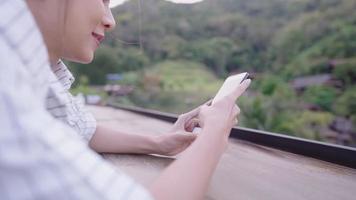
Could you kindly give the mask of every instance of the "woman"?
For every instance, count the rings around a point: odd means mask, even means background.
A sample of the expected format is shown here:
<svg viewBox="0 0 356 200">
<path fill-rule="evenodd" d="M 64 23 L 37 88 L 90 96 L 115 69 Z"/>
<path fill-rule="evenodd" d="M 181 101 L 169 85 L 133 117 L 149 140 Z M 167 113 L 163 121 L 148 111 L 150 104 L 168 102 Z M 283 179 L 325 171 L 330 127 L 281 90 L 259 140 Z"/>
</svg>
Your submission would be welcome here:
<svg viewBox="0 0 356 200">
<path fill-rule="evenodd" d="M 166 155 L 174 155 L 185 150 L 183 154 L 175 161 L 147 188 L 155 199 L 202 199 L 206 190 L 211 176 L 218 162 L 228 143 L 228 137 L 231 129 L 236 123 L 240 110 L 235 104 L 236 99 L 243 93 L 250 84 L 250 80 L 246 81 L 230 95 L 210 106 L 204 105 L 186 114 L 181 115 L 170 133 L 157 137 L 153 137 L 131 134 L 109 129 L 101 125 L 97 125 L 92 116 L 87 112 L 73 98 L 68 91 L 73 78 L 65 66 L 60 60 L 63 59 L 75 62 L 88 63 L 92 61 L 95 51 L 105 37 L 105 32 L 112 30 L 115 26 L 115 22 L 109 8 L 109 0 L 26 0 L 27 4 L 31 11 L 39 27 L 48 50 L 48 54 L 54 75 L 51 82 L 50 91 L 47 95 L 46 104 L 47 110 L 56 118 L 61 120 L 76 130 L 76 132 L 89 142 L 89 146 L 97 152 L 128 153 L 156 153 Z M 199 118 L 199 124 L 202 128 L 198 138 L 190 132 L 195 125 L 194 118 Z"/>
<path fill-rule="evenodd" d="M 40 27 L 47 45 L 52 69 L 57 78 L 53 79 L 51 87 L 55 92 L 49 93 L 47 97 L 47 110 L 56 118 L 61 120 L 76 130 L 89 144 L 92 149 L 98 152 L 115 153 L 136 153 L 170 155 L 174 155 L 182 151 L 195 139 L 196 135 L 186 131 L 176 129 L 172 130 L 170 134 L 166 134 L 159 136 L 153 136 L 133 134 L 109 129 L 101 125 L 96 125 L 96 122 L 92 115 L 83 108 L 72 96 L 69 92 L 70 87 L 74 80 L 71 74 L 61 60 L 62 59 L 83 63 L 88 63 L 92 61 L 96 50 L 105 37 L 105 32 L 112 30 L 115 26 L 115 22 L 111 13 L 108 0 L 100 1 L 88 1 L 84 10 L 83 7 L 84 1 L 69 1 L 67 5 L 61 4 L 49 3 L 45 1 L 28 1 L 31 9 Z M 60 12 L 54 16 L 55 12 Z M 58 86 L 58 81 L 62 84 Z"/>
</svg>

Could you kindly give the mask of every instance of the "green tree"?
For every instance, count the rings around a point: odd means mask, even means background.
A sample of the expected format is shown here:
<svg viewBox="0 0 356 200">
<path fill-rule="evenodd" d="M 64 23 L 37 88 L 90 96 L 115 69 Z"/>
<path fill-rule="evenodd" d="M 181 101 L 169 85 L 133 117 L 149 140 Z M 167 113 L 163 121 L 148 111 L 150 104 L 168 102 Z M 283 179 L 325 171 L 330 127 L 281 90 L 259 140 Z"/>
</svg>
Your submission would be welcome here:
<svg viewBox="0 0 356 200">
<path fill-rule="evenodd" d="M 340 65 L 337 65 L 334 70 L 333 73 L 335 77 L 336 78 L 343 81 L 343 83 L 347 86 L 351 86 L 356 83 L 356 59 L 351 61 Z"/>
<path fill-rule="evenodd" d="M 333 103 L 334 103 L 338 93 L 337 90 L 331 87 L 321 86 L 312 86 L 306 90 L 303 96 L 304 97 L 303 99 L 308 102 L 319 106 L 321 108 L 326 111 L 331 111 L 332 109 Z"/>
<path fill-rule="evenodd" d="M 304 111 L 302 112 L 297 112 L 294 116 L 289 118 L 278 125 L 275 129 L 276 132 L 284 133 L 309 139 L 319 140 L 323 140 L 323 131 L 326 130 L 333 119 L 333 115 L 327 112 L 318 112 Z"/>
<path fill-rule="evenodd" d="M 338 98 L 337 99 L 334 105 L 334 111 L 339 115 L 347 117 L 352 117 L 350 118 L 356 119 L 356 88 L 355 86 L 348 89 Z"/>
<path fill-rule="evenodd" d="M 111 73 L 116 73 L 118 72 L 116 68 L 118 64 L 118 58 L 115 53 L 115 51 L 113 48 L 105 46 L 97 50 L 95 57 L 92 63 L 86 65 L 80 64 L 71 63 L 70 65 L 74 72 L 76 76 L 77 77 L 83 75 L 85 75 L 89 80 L 89 84 L 100 85 L 107 83 L 106 82 L 106 74 Z"/>
<path fill-rule="evenodd" d="M 137 49 L 133 48 L 124 48 L 126 49 L 121 48 L 117 48 L 115 52 L 116 52 L 117 58 L 117 63 L 115 67 L 116 71 L 121 73 L 131 71 L 136 71 L 141 69 L 146 66 L 148 66 L 150 62 L 149 58 L 145 55 L 145 53 Z"/>
<path fill-rule="evenodd" d="M 203 40 L 196 42 L 188 48 L 186 53 L 188 53 L 190 59 L 196 60 L 203 63 L 212 69 L 217 75 L 221 77 L 225 76 L 227 71 L 226 68 L 227 62 L 235 48 L 237 48 L 233 41 L 227 38 L 223 38 L 214 38 L 207 40 Z"/>
</svg>

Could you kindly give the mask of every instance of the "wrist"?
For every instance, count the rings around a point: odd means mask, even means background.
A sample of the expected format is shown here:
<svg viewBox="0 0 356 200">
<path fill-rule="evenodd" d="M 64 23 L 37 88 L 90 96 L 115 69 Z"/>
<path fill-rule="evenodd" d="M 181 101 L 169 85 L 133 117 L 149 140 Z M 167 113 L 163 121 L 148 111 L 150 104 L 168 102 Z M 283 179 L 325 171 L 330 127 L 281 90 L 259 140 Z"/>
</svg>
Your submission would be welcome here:
<svg viewBox="0 0 356 200">
<path fill-rule="evenodd" d="M 203 128 L 201 133 L 200 134 L 199 138 L 206 141 L 212 145 L 212 147 L 215 147 L 220 150 L 224 152 L 227 147 L 228 143 L 228 135 L 222 132 L 224 131 L 220 130 L 222 129 L 210 128 L 207 126 Z"/>
<path fill-rule="evenodd" d="M 150 154 L 163 154 L 162 150 L 161 149 L 161 139 L 162 141 L 161 137 L 163 137 L 159 135 L 157 136 L 150 136 L 149 141 L 150 139 Z"/>
<path fill-rule="evenodd" d="M 212 137 L 217 137 L 215 138 L 223 141 L 227 141 L 229 137 L 231 130 L 231 128 L 229 128 L 223 125 L 214 123 L 208 123 L 210 124 L 206 124 L 202 129 L 204 131 L 208 133 Z"/>
<path fill-rule="evenodd" d="M 135 146 L 138 148 L 134 151 L 137 153 L 142 154 L 157 154 L 158 143 L 157 136 L 147 135 L 139 135 L 140 139 L 141 137 L 140 141 L 137 141 L 139 145 L 140 142 L 142 144 L 140 145 Z"/>
</svg>

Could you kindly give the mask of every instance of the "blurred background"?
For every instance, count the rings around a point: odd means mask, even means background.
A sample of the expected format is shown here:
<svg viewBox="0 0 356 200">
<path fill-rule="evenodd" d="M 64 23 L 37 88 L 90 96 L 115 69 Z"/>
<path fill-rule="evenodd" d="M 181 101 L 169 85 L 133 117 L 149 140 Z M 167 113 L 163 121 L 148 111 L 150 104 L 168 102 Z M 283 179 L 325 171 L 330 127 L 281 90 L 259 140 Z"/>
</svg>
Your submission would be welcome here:
<svg viewBox="0 0 356 200">
<path fill-rule="evenodd" d="M 112 8 L 117 24 L 116 29 L 108 35 L 104 45 L 98 50 L 94 61 L 88 65 L 68 63 L 77 80 L 72 92 L 84 98 L 88 104 L 99 104 L 104 105 L 108 102 L 117 104 L 141 107 L 178 114 L 188 111 L 213 97 L 227 76 L 231 74 L 248 71 L 254 79 L 249 90 L 238 102 L 242 112 L 239 126 L 257 129 L 310 139 L 356 147 L 356 0 L 207 0 L 192 4 L 178 4 L 161 0 L 130 0 L 125 2 L 117 0 L 118 7 Z"/>
</svg>

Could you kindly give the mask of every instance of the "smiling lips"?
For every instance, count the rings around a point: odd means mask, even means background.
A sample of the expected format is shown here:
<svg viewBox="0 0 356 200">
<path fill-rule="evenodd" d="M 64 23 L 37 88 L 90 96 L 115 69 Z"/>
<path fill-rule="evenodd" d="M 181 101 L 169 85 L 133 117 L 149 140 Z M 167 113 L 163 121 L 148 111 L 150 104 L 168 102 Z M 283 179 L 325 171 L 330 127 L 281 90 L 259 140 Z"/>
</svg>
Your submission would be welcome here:
<svg viewBox="0 0 356 200">
<path fill-rule="evenodd" d="M 98 46 L 99 46 L 102 41 L 104 40 L 105 36 L 103 35 L 98 34 L 93 32 L 92 35 L 95 39 Z"/>
</svg>

